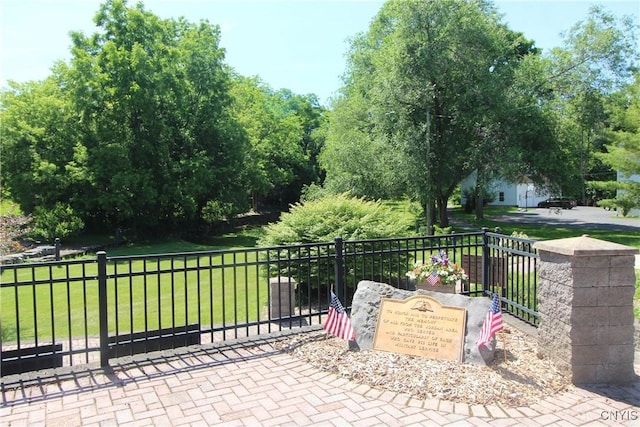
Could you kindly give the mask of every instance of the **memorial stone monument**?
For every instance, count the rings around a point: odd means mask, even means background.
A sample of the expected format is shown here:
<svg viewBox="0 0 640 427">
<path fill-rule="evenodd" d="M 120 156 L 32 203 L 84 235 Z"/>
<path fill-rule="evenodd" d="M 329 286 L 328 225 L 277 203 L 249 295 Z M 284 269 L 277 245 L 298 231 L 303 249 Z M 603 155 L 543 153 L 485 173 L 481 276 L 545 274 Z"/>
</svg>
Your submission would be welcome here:
<svg viewBox="0 0 640 427">
<path fill-rule="evenodd" d="M 408 291 L 395 288 L 387 284 L 370 281 L 361 281 L 358 286 L 352 302 L 351 320 L 356 334 L 356 349 L 374 349 L 374 342 L 382 303 L 388 299 L 402 302 L 412 297 L 419 296 L 425 296 L 435 299 L 441 306 L 463 308 L 466 312 L 466 322 L 463 335 L 462 355 L 458 360 L 479 365 L 489 365 L 493 360 L 495 346 L 490 349 L 483 347 L 478 348 L 475 342 L 479 334 L 491 303 L 489 298 L 472 298 L 456 294 L 445 294 L 423 290 Z M 407 318 L 412 318 L 411 323 L 417 320 L 407 314 L 408 310 L 405 306 L 399 310 L 397 322 L 407 322 Z M 421 326 L 423 337 L 414 337 L 418 348 L 417 341 L 432 342 L 424 339 L 424 331 L 429 329 Z M 387 314 L 382 316 L 390 323 L 394 317 Z M 398 325 L 393 335 L 397 337 L 402 325 Z M 438 335 L 438 341 L 442 338 L 446 340 L 454 338 Z M 449 329 L 457 329 L 453 325 L 460 324 L 454 322 L 449 325 Z M 413 327 L 407 323 L 406 328 L 415 328 L 415 322 Z M 425 318 L 429 316 L 417 315 L 415 317 Z M 404 346 L 413 344 L 404 341 Z M 447 328 L 443 322 L 443 331 Z M 412 301 L 417 302 L 424 300 L 418 299 Z M 439 308 L 434 306 L 430 308 Z"/>
</svg>

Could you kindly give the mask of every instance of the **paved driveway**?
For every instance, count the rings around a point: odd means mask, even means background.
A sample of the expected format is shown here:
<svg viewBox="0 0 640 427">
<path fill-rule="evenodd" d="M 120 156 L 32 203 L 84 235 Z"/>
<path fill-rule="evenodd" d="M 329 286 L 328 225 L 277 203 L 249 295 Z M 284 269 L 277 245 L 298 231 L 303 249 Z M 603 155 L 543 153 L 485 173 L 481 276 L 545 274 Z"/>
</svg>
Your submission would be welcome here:
<svg viewBox="0 0 640 427">
<path fill-rule="evenodd" d="M 562 210 L 539 208 L 530 208 L 526 210 L 493 216 L 498 221 L 506 223 L 512 223 L 533 224 L 541 226 L 562 227 L 569 228 L 573 227 L 585 230 L 606 230 L 627 232 L 631 235 L 633 234 L 640 235 L 640 218 L 625 218 L 616 214 L 614 211 L 607 211 L 602 208 L 582 206 L 578 206 L 569 210 Z M 640 255 L 636 255 L 635 268 L 640 269 Z"/>
<path fill-rule="evenodd" d="M 607 211 L 602 208 L 582 206 L 578 206 L 569 210 L 560 210 L 541 208 L 530 208 L 516 212 L 498 215 L 492 217 L 501 222 L 531 224 L 537 224 L 543 226 L 552 226 L 573 227 L 587 229 L 598 229 L 628 231 L 630 233 L 640 233 L 640 218 L 625 218 L 621 216 L 617 216 L 615 211 Z"/>
</svg>

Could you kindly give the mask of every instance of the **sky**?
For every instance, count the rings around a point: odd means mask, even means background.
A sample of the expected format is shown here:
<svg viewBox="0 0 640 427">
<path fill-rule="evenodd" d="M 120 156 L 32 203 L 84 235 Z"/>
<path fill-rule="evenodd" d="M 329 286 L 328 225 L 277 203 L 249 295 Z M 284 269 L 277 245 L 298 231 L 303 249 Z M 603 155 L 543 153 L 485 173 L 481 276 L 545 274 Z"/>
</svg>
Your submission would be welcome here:
<svg viewBox="0 0 640 427">
<path fill-rule="evenodd" d="M 384 2 L 379 0 L 145 0 L 145 9 L 163 18 L 177 18 L 181 16 L 194 23 L 206 20 L 221 27 L 221 46 L 226 49 L 226 63 L 245 76 L 259 76 L 263 82 L 275 89 L 286 88 L 297 94 L 315 93 L 325 106 L 341 87 L 350 39 L 366 30 Z M 88 35 L 98 31 L 92 20 L 102 1 L 96 0 L 0 0 L 0 87 L 6 87 L 8 79 L 20 82 L 43 79 L 50 75 L 50 68 L 57 60 L 70 60 L 70 31 L 80 31 Z M 592 4 L 600 4 L 616 16 L 631 15 L 636 23 L 640 22 L 640 0 L 494 0 L 499 11 L 505 15 L 504 20 L 512 30 L 519 31 L 536 42 L 536 46 L 547 50 L 562 45 L 560 34 L 579 21 L 585 19 Z M 130 0 L 128 5 L 134 5 L 138 1 Z"/>
</svg>

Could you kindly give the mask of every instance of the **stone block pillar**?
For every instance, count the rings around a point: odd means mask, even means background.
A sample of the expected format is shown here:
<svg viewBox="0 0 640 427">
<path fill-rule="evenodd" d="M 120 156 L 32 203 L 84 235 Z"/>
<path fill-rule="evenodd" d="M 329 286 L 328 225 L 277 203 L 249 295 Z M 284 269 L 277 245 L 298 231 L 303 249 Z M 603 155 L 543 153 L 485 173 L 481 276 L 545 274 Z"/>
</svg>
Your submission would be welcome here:
<svg viewBox="0 0 640 427">
<path fill-rule="evenodd" d="M 269 279 L 270 297 L 270 308 L 271 318 L 277 318 L 287 316 L 289 316 L 295 312 L 295 291 L 296 283 L 295 279 L 288 277 L 274 277 Z"/>
<path fill-rule="evenodd" d="M 633 300 L 635 281 L 634 259 L 638 249 L 622 245 L 591 238 L 585 235 L 581 237 L 537 242 L 534 246 L 540 255 L 538 295 L 538 309 L 540 317 L 538 332 L 538 342 L 541 353 L 552 360 L 561 372 L 571 376 L 573 384 L 599 383 L 614 384 L 630 382 L 634 377 L 634 329 Z"/>
</svg>

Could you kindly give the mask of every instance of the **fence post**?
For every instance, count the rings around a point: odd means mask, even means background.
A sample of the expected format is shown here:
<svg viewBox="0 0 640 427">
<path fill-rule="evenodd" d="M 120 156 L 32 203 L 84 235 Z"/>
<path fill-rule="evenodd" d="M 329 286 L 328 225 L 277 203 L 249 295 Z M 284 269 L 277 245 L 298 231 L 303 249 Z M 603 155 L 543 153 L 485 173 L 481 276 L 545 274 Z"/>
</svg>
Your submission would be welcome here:
<svg viewBox="0 0 640 427">
<path fill-rule="evenodd" d="M 60 261 L 61 259 L 60 253 L 61 247 L 61 243 L 60 238 L 55 238 L 54 242 L 55 250 L 55 261 Z"/>
<path fill-rule="evenodd" d="M 483 236 L 482 257 L 482 274 L 483 294 L 486 295 L 489 289 L 490 278 L 491 264 L 491 254 L 489 246 L 488 228 L 484 227 L 482 229 Z"/>
<path fill-rule="evenodd" d="M 340 297 L 340 291 L 342 290 L 344 283 L 343 255 L 343 241 L 341 237 L 336 237 L 334 241 L 335 249 L 334 270 L 335 288 L 335 292 L 338 297 Z M 344 302 L 344 297 L 340 299 Z M 345 291 L 345 297 L 346 295 L 346 289 Z"/>
<path fill-rule="evenodd" d="M 98 251 L 97 254 L 98 269 L 99 313 L 100 345 L 100 367 L 106 367 L 109 363 L 109 352 L 107 310 L 107 273 L 106 271 L 107 255 L 105 251 Z"/>
</svg>

